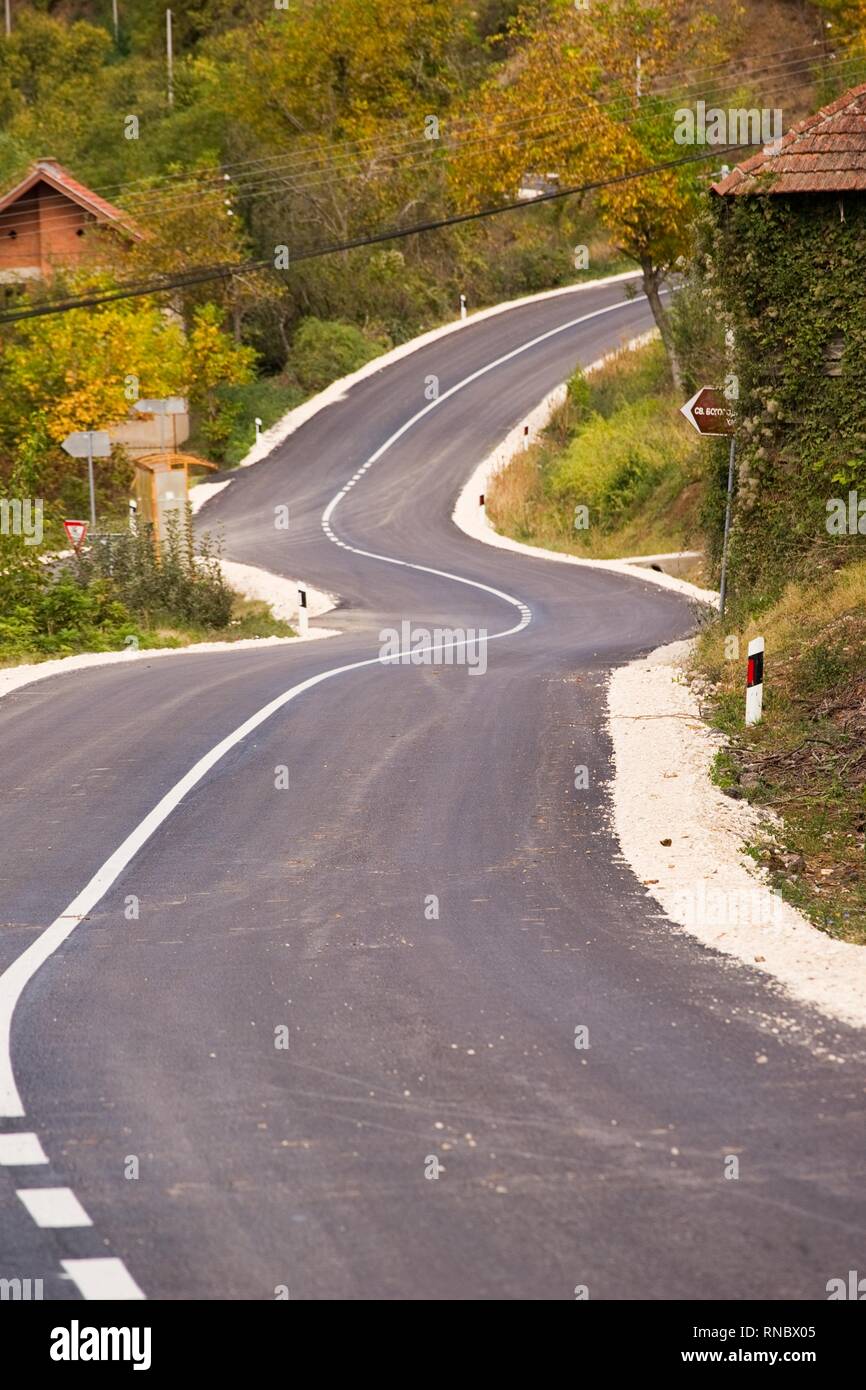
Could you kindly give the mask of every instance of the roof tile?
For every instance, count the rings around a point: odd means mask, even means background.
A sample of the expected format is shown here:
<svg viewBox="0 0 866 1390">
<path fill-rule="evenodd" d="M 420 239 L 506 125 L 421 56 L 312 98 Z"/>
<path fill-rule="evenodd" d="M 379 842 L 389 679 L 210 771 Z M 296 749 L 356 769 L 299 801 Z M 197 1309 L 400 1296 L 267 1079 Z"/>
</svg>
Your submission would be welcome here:
<svg viewBox="0 0 866 1390">
<path fill-rule="evenodd" d="M 740 195 L 757 192 L 775 195 L 797 193 L 866 190 L 866 84 L 861 84 L 793 127 L 783 136 L 778 148 L 768 147 L 737 166 L 724 178 L 713 185 L 713 191 L 722 196 Z"/>
</svg>

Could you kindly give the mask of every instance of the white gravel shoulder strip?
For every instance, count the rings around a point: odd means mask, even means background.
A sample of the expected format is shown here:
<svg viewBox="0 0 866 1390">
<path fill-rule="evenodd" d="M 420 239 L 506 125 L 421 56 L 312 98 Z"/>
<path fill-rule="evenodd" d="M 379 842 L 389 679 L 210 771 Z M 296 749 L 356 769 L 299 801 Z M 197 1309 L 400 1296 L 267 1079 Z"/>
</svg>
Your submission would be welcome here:
<svg viewBox="0 0 866 1390">
<path fill-rule="evenodd" d="M 229 486 L 233 479 L 229 478 L 224 480 L 209 482 L 205 481 L 193 485 L 189 491 L 189 500 L 192 513 L 197 514 L 210 499 Z"/>
<path fill-rule="evenodd" d="M 203 642 L 177 648 L 132 649 L 120 652 L 86 653 L 34 663 L 0 669 L 0 697 L 29 684 L 52 676 L 96 667 L 164 657 L 222 652 L 233 652 L 288 645 L 340 635 L 338 629 L 312 628 L 303 636 L 244 639 L 233 642 Z M 298 605 L 297 582 L 254 567 L 227 561 L 220 561 L 227 583 L 244 597 L 267 601 L 277 617 L 289 622 L 297 621 Z M 314 617 L 331 610 L 336 601 L 333 595 L 307 587 L 308 615 Z"/>
<path fill-rule="evenodd" d="M 297 620 L 299 607 L 297 579 L 288 579 L 261 568 L 233 561 L 220 560 L 221 568 L 227 583 L 237 592 L 247 599 L 265 601 L 277 618 L 293 623 Z M 339 601 L 336 595 L 305 585 L 307 593 L 307 617 L 317 617 L 334 609 Z"/>
<path fill-rule="evenodd" d="M 453 522 L 467 534 L 485 543 L 527 555 L 567 564 L 606 570 L 657 584 L 709 605 L 718 605 L 718 594 L 663 572 L 646 568 L 647 561 L 664 557 L 636 557 L 634 561 L 589 559 L 524 544 L 497 532 L 489 521 L 478 499 L 488 491 L 493 477 L 506 466 L 525 445 L 536 441 L 566 397 L 567 383 L 560 383 L 501 441 L 494 451 L 479 463 L 459 495 L 452 514 Z M 656 336 L 655 330 L 624 343 L 622 350 L 630 350 L 642 346 Z M 613 352 L 586 367 L 585 372 L 593 372 L 619 353 Z"/>
<path fill-rule="evenodd" d="M 827 937 L 766 885 L 764 872 L 743 856 L 742 847 L 762 826 L 762 814 L 745 802 L 728 799 L 710 780 L 710 766 L 723 738 L 701 720 L 695 695 L 683 675 L 682 663 L 693 644 L 681 641 L 658 649 L 647 657 L 613 671 L 607 703 L 616 770 L 612 791 L 614 826 L 627 861 L 668 916 L 705 944 L 752 966 L 777 980 L 792 996 L 843 1022 L 866 1027 L 866 949 Z"/>
</svg>

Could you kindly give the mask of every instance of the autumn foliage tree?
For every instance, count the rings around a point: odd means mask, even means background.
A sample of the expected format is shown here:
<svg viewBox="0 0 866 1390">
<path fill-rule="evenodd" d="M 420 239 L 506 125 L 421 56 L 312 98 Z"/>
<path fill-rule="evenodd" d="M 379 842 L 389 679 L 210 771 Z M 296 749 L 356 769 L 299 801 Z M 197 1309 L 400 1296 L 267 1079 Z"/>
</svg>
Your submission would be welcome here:
<svg viewBox="0 0 866 1390">
<path fill-rule="evenodd" d="M 705 64 L 718 54 L 710 12 L 679 0 L 594 0 L 587 9 L 538 3 L 525 8 L 508 30 L 515 53 L 503 73 L 486 84 L 452 138 L 451 183 L 462 206 L 470 207 L 491 199 L 513 199 L 525 173 L 555 171 L 563 186 L 605 182 L 596 199 L 603 222 L 618 247 L 641 267 L 644 289 L 667 350 L 675 381 L 681 379 L 675 348 L 661 294 L 663 280 L 688 249 L 688 234 L 702 182 L 690 164 L 637 178 L 624 177 L 682 157 L 685 150 L 674 142 L 674 111 L 680 103 L 674 93 L 690 65 Z"/>
<path fill-rule="evenodd" d="M 70 431 L 104 429 L 126 419 L 136 398 L 188 395 L 208 425 L 218 418 L 216 387 L 249 381 L 255 356 L 249 347 L 238 347 L 223 329 L 219 307 L 203 304 L 194 311 L 188 333 L 155 302 L 134 299 L 23 321 L 0 340 L 0 475 L 17 478 L 37 495 L 50 479 L 62 493 L 62 476 L 78 466 L 60 450 L 60 443 Z"/>
</svg>

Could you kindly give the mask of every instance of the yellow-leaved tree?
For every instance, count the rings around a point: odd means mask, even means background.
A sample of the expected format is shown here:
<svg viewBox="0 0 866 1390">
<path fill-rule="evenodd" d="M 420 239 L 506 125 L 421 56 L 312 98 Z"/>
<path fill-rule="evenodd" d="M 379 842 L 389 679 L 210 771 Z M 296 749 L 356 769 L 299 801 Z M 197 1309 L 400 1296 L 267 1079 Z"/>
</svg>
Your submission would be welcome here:
<svg viewBox="0 0 866 1390">
<path fill-rule="evenodd" d="M 251 348 L 238 346 L 224 329 L 221 312 L 216 305 L 197 305 L 188 332 L 151 299 L 129 299 L 23 321 L 4 330 L 0 345 L 0 477 L 21 476 L 37 492 L 44 481 L 77 467 L 58 447 L 71 431 L 103 429 L 127 419 L 135 399 L 177 395 L 188 396 L 204 417 L 205 424 L 212 423 L 218 412 L 217 387 L 250 381 L 255 355 Z"/>
<path fill-rule="evenodd" d="M 680 369 L 662 296 L 663 281 L 688 249 L 689 228 L 704 180 L 691 163 L 637 178 L 626 177 L 694 153 L 675 141 L 675 112 L 697 73 L 720 56 L 714 17 L 709 10 L 676 0 L 594 0 L 586 7 L 537 1 L 523 9 L 509 31 L 513 54 L 497 78 L 488 83 L 455 129 L 451 143 L 451 184 L 462 207 L 473 208 L 493 199 L 514 200 L 525 174 L 556 175 L 562 187 L 600 183 L 596 202 L 603 222 L 616 246 L 641 267 L 643 286 L 666 347 L 675 383 L 680 384 Z"/>
</svg>

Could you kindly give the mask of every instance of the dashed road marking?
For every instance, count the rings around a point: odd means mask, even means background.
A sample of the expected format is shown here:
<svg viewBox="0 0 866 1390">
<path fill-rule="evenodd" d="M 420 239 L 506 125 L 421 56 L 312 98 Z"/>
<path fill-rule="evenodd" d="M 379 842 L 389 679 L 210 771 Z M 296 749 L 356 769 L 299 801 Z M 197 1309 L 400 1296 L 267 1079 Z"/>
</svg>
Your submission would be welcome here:
<svg viewBox="0 0 866 1390">
<path fill-rule="evenodd" d="M 0 1117 L 20 1118 L 25 1114 L 15 1080 L 11 1057 L 11 1024 L 18 999 L 31 978 L 102 898 L 137 853 L 185 797 L 230 750 L 293 699 L 322 682 L 343 673 L 393 661 L 376 657 L 325 670 L 289 689 L 254 714 L 202 757 L 159 801 L 48 928 L 0 975 Z M 504 591 L 454 573 L 363 550 L 340 539 L 329 524 L 331 516 L 348 491 L 413 426 L 454 395 L 493 370 L 543 342 L 584 323 L 636 302 L 624 300 L 567 322 L 532 339 L 475 371 L 422 408 L 399 428 L 366 461 L 349 482 L 332 497 L 321 518 L 322 529 L 331 542 L 358 555 L 441 577 L 493 595 L 519 610 L 520 621 L 511 628 L 489 635 L 487 642 L 516 634 L 531 622 L 532 612 L 525 603 Z M 62 1260 L 63 1268 L 87 1299 L 142 1299 L 146 1297 L 118 1258 Z M 93 1224 L 70 1188 L 17 1189 L 17 1194 L 38 1226 L 46 1228 L 83 1227 Z M 5 1135 L 4 1140 L 31 1138 L 42 1152 L 37 1135 Z M 432 645 L 416 650 L 415 655 L 441 649 Z M 454 647 L 468 646 L 468 639 L 447 644 Z M 48 1161 L 43 1157 L 28 1162 Z"/>
<path fill-rule="evenodd" d="M 71 1189 L 67 1187 L 18 1189 L 16 1193 L 37 1225 L 42 1228 L 66 1228 L 91 1226 L 93 1223 Z"/>
<path fill-rule="evenodd" d="M 48 1159 L 36 1134 L 31 1132 L 22 1132 L 0 1135 L 0 1166 L 26 1166 L 47 1163 Z"/>
<path fill-rule="evenodd" d="M 66 1274 L 76 1284 L 84 1299 L 100 1301 L 143 1300 L 146 1296 L 134 1280 L 120 1259 L 104 1257 L 85 1259 L 65 1259 L 60 1262 Z"/>
</svg>

